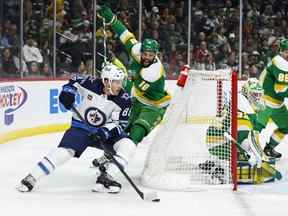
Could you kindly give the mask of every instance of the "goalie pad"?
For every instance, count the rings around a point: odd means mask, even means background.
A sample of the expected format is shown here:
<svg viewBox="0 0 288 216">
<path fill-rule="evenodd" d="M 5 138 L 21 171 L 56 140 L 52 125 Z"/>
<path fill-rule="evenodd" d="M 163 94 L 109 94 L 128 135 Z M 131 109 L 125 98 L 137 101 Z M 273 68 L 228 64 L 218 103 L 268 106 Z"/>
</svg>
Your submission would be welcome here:
<svg viewBox="0 0 288 216">
<path fill-rule="evenodd" d="M 260 144 L 256 143 L 256 141 L 254 135 L 251 131 L 250 131 L 247 138 L 241 143 L 241 145 L 246 152 L 249 156 L 250 157 L 248 160 L 249 163 L 252 167 L 256 165 L 259 169 L 261 167 L 262 163 L 262 158 L 261 153 L 259 150 L 260 146 L 255 146 Z"/>
<path fill-rule="evenodd" d="M 238 160 L 237 167 L 237 180 L 238 184 L 259 184 L 255 178 L 255 175 L 257 171 L 257 169 L 249 164 L 247 160 Z M 276 177 L 269 172 L 268 172 L 264 169 L 262 169 L 260 174 L 261 182 L 259 183 L 263 183 L 274 182 L 276 178 Z M 275 166 L 275 162 L 269 162 L 270 165 L 274 167 Z"/>
</svg>

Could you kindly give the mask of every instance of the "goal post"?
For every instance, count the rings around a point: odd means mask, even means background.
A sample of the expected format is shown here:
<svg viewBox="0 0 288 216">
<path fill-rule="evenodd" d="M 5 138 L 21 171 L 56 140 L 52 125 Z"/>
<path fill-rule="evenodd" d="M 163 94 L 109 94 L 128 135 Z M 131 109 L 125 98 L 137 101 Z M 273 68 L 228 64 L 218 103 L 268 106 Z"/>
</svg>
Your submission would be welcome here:
<svg viewBox="0 0 288 216">
<path fill-rule="evenodd" d="M 173 98 L 164 116 L 162 123 L 157 127 L 156 132 L 149 149 L 141 178 L 141 182 L 146 186 L 155 188 L 171 190 L 181 190 L 186 191 L 213 186 L 232 186 L 233 190 L 237 190 L 237 150 L 235 145 L 224 137 L 225 132 L 231 134 L 233 138 L 237 139 L 237 74 L 229 70 L 203 71 L 193 70 L 189 70 L 187 79 L 184 87 L 177 87 L 174 93 Z"/>
</svg>

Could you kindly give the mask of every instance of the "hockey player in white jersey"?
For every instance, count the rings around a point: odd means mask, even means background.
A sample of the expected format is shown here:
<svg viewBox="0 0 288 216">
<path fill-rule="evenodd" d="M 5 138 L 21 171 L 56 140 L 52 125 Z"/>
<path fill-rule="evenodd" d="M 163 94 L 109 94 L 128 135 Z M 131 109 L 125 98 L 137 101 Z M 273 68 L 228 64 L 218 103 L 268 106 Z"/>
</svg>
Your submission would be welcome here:
<svg viewBox="0 0 288 216">
<path fill-rule="evenodd" d="M 129 159 L 134 153 L 136 147 L 131 138 L 130 140 L 117 122 L 113 121 L 113 118 L 118 118 L 125 112 L 130 109 L 131 103 L 130 97 L 122 88 L 123 80 L 125 76 L 122 70 L 115 65 L 109 64 L 102 68 L 101 79 L 94 79 L 88 76 L 87 78 L 77 76 L 71 79 L 68 84 L 64 85 L 58 100 L 69 110 L 74 106 L 75 96 L 77 93 L 83 98 L 77 109 L 82 117 L 87 122 L 83 122 L 74 112 L 72 119 L 71 126 L 64 134 L 57 148 L 53 150 L 40 160 L 34 168 L 30 171 L 26 177 L 21 180 L 20 185 L 16 188 L 21 192 L 28 192 L 32 190 L 39 179 L 52 173 L 58 167 L 74 157 L 79 158 L 84 151 L 89 146 L 97 147 L 101 149 L 100 141 L 113 153 L 115 158 L 123 168 L 127 165 Z M 108 163 L 96 180 L 96 187 L 95 191 L 115 193 L 119 192 L 122 185 L 115 180 L 115 176 L 119 173 L 115 164 Z"/>
</svg>

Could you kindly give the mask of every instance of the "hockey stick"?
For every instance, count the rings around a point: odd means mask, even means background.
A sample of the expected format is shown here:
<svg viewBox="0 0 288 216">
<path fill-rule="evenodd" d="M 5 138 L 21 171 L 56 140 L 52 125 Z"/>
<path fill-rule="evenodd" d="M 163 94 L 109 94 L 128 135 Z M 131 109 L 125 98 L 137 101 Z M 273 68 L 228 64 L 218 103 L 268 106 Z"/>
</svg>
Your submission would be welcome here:
<svg viewBox="0 0 288 216">
<path fill-rule="evenodd" d="M 158 197 L 156 192 L 153 192 L 145 193 L 140 190 L 128 175 L 123 168 L 119 163 L 114 157 L 112 153 L 107 149 L 104 143 L 100 140 L 99 142 L 105 153 L 111 158 L 114 163 L 124 176 L 137 193 L 142 199 L 143 200 L 155 202 L 159 202 L 160 200 Z M 76 114 L 81 121 L 85 123 L 86 126 L 91 127 L 88 123 L 81 115 L 77 109 L 73 106 L 72 109 L 73 112 L 76 113 Z"/>
<path fill-rule="evenodd" d="M 280 171 L 279 171 L 268 163 L 267 161 L 263 160 L 262 161 L 262 168 L 267 172 L 273 176 L 278 180 L 280 180 L 282 179 L 282 175 Z M 238 141 L 233 138 L 229 133 L 225 132 L 224 135 L 226 138 L 230 140 L 236 144 L 240 152 L 242 153 L 249 158 L 249 156 L 248 154 L 243 148 Z"/>
</svg>

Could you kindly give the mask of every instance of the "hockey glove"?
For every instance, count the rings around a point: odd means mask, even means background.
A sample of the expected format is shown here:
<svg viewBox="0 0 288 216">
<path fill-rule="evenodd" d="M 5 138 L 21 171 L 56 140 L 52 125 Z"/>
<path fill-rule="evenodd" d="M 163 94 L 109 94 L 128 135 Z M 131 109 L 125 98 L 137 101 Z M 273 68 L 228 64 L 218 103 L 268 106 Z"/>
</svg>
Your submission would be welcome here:
<svg viewBox="0 0 288 216">
<path fill-rule="evenodd" d="M 113 23 L 117 18 L 115 14 L 112 12 L 110 8 L 104 5 L 103 6 L 99 6 L 98 15 L 100 18 L 104 19 L 106 24 L 109 25 Z"/>
<path fill-rule="evenodd" d="M 73 86 L 66 84 L 68 85 L 64 85 L 60 94 L 59 99 L 60 103 L 68 110 L 70 110 L 72 107 L 75 101 L 75 96 L 77 92 L 77 88 Z"/>
<path fill-rule="evenodd" d="M 89 135 L 92 140 L 96 142 L 101 142 L 105 143 L 111 136 L 110 132 L 107 128 L 103 127 L 99 127 L 101 128 L 95 128 Z"/>
</svg>

